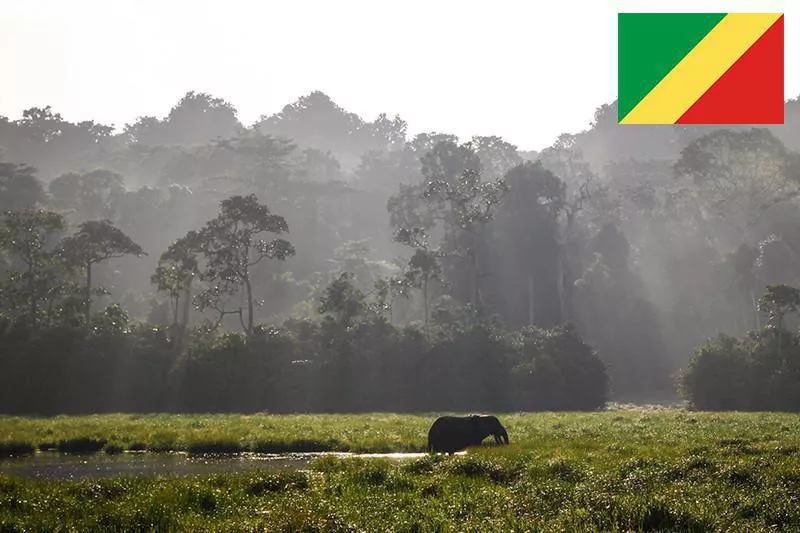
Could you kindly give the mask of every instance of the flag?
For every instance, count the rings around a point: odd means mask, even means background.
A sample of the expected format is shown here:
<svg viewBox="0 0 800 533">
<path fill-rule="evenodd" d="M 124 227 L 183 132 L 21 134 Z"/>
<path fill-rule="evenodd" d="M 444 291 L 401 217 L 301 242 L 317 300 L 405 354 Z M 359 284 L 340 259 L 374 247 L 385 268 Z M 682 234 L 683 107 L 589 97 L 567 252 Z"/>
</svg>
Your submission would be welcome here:
<svg viewBox="0 0 800 533">
<path fill-rule="evenodd" d="M 782 124 L 784 120 L 784 26 L 783 13 L 618 13 L 618 120 L 620 124 Z"/>
</svg>

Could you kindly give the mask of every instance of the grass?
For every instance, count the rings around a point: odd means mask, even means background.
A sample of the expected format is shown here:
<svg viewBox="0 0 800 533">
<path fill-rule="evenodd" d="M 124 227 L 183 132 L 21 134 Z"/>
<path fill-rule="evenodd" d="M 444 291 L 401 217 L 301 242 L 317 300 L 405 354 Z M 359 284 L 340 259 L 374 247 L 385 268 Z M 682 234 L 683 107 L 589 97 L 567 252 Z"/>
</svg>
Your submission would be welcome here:
<svg viewBox="0 0 800 533">
<path fill-rule="evenodd" d="M 0 417 L 0 455 L 5 443 L 26 443 L 41 450 L 53 449 L 73 453 L 96 452 L 108 446 L 123 450 L 180 451 L 195 453 L 232 453 L 246 451 L 266 453 L 329 451 L 373 452 L 396 451 L 425 451 L 426 433 L 431 420 L 429 416 L 383 414 L 351 415 L 221 415 L 112 414 L 114 415 L 62 416 L 46 418 Z"/>
<path fill-rule="evenodd" d="M 68 529 L 86 531 L 143 530 L 248 531 L 800 531 L 800 415 L 772 413 L 697 413 L 675 410 L 630 412 L 511 414 L 499 416 L 509 430 L 512 446 L 475 449 L 465 456 L 431 456 L 399 463 L 383 459 L 321 457 L 313 461 L 309 472 L 251 472 L 183 477 L 129 478 L 58 482 L 22 479 L 0 474 L 0 531 Z M 152 449 L 218 450 L 293 449 L 314 446 L 363 451 L 416 451 L 424 448 L 425 434 L 433 416 L 375 415 L 136 416 L 120 415 L 39 419 L 0 418 L 0 437 L 9 443 L 26 444 L 27 453 L 41 444 L 90 440 L 129 449 L 134 445 Z"/>
</svg>

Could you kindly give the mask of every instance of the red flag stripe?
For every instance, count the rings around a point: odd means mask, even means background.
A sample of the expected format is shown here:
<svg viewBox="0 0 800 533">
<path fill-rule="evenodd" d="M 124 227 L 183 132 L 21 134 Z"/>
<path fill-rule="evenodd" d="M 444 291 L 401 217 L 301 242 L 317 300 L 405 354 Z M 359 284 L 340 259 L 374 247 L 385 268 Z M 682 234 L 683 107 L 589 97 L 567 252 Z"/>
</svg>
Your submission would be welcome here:
<svg viewBox="0 0 800 533">
<path fill-rule="evenodd" d="M 784 124 L 784 19 L 782 15 L 722 76 L 680 117 L 676 124 Z"/>
</svg>

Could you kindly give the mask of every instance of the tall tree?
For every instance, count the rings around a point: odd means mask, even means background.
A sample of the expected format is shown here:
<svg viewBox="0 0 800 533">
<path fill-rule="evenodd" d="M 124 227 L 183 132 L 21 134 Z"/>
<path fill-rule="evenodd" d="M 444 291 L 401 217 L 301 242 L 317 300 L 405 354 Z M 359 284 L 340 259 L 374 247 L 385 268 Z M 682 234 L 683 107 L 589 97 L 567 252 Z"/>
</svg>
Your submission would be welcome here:
<svg viewBox="0 0 800 533">
<path fill-rule="evenodd" d="M 234 196 L 220 202 L 220 215 L 206 223 L 205 227 L 200 231 L 201 247 L 205 260 L 204 278 L 216 284 L 212 289 L 225 294 L 234 294 L 243 286 L 247 302 L 247 316 L 246 333 L 252 334 L 254 326 L 254 300 L 251 273 L 253 267 L 265 259 L 274 259 L 283 260 L 295 254 L 295 250 L 291 243 L 281 238 L 267 240 L 258 237 L 265 233 L 279 234 L 288 232 L 288 225 L 283 217 L 271 213 L 267 206 L 260 203 L 254 193 L 247 196 Z"/>
<path fill-rule="evenodd" d="M 430 282 L 441 279 L 441 268 L 438 258 L 438 251 L 430 248 L 429 243 L 429 236 L 423 228 L 401 228 L 396 233 L 394 239 L 398 242 L 414 249 L 414 253 L 408 262 L 403 285 L 421 289 L 423 297 L 423 313 L 426 338 L 430 339 L 429 323 Z"/>
<path fill-rule="evenodd" d="M 510 192 L 503 197 L 492 225 L 493 234 L 492 247 L 493 253 L 489 254 L 490 267 L 495 274 L 491 281 L 495 293 L 497 309 L 509 324 L 551 326 L 561 322 L 563 318 L 559 297 L 559 218 L 566 205 L 566 185 L 538 161 L 524 163 L 513 168 L 504 176 Z"/>
<path fill-rule="evenodd" d="M 129 255 L 141 256 L 146 255 L 142 248 L 123 232 L 107 220 L 98 220 L 83 222 L 76 233 L 64 239 L 61 248 L 61 252 L 67 261 L 74 266 L 85 269 L 86 276 L 85 297 L 85 318 L 87 327 L 90 327 L 92 294 L 92 267 L 96 264 L 114 258 L 119 258 Z"/>
<path fill-rule="evenodd" d="M 448 279 L 453 282 L 459 299 L 470 302 L 476 309 L 481 308 L 480 283 L 481 276 L 480 249 L 485 243 L 482 228 L 493 216 L 493 211 L 507 190 L 505 180 L 483 181 L 481 177 L 481 161 L 470 142 L 459 145 L 450 140 L 439 140 L 433 149 L 420 158 L 423 181 L 416 185 L 400 186 L 400 192 L 389 200 L 387 207 L 390 212 L 390 222 L 395 229 L 411 232 L 423 231 L 429 235 L 435 232 L 443 234 L 441 245 L 437 248 Z M 424 147 L 429 140 L 418 136 L 414 140 Z"/>
<path fill-rule="evenodd" d="M 198 257 L 201 250 L 201 242 L 199 233 L 195 231 L 190 231 L 183 237 L 174 242 L 160 257 L 156 270 L 151 277 L 151 282 L 157 286 L 158 291 L 168 292 L 173 313 L 173 327 L 180 327 L 182 331 L 188 323 L 191 297 L 191 287 L 193 280 L 199 276 L 200 272 Z M 182 302 L 183 315 L 182 322 L 179 316 Z"/>
<path fill-rule="evenodd" d="M 759 301 L 759 310 L 768 313 L 768 326 L 773 329 L 779 332 L 783 329 L 783 321 L 785 316 L 790 313 L 797 313 L 800 308 L 800 289 L 786 285 L 768 285 L 765 293 Z"/>
<path fill-rule="evenodd" d="M 422 188 L 422 195 L 427 205 L 434 210 L 435 218 L 442 222 L 445 235 L 445 244 L 441 251 L 468 272 L 469 302 L 477 311 L 482 307 L 480 285 L 482 275 L 479 254 L 482 237 L 480 233 L 482 226 L 493 218 L 493 211 L 507 191 L 507 185 L 502 177 L 487 183 L 481 179 L 481 163 L 470 142 L 462 145 L 440 141 L 434 149 L 422 158 L 422 172 L 425 179 Z"/>
<path fill-rule="evenodd" d="M 59 281 L 60 274 L 58 257 L 54 253 L 54 242 L 64 227 L 64 219 L 60 214 L 43 210 L 27 210 L 23 211 L 10 211 L 5 214 L 0 229 L 0 248 L 10 255 L 12 260 L 22 266 L 21 270 L 12 269 L 1 293 L 5 306 L 14 306 L 16 301 L 25 302 L 28 312 L 28 321 L 32 330 L 37 331 L 40 320 L 41 303 L 53 297 L 53 288 Z"/>
<path fill-rule="evenodd" d="M 134 123 L 125 125 L 124 133 L 129 143 L 153 146 L 178 144 L 186 146 L 207 143 L 218 138 L 226 139 L 236 136 L 243 129 L 237 118 L 237 110 L 229 102 L 205 93 L 188 91 L 163 120 L 153 117 L 141 117 Z"/>
</svg>

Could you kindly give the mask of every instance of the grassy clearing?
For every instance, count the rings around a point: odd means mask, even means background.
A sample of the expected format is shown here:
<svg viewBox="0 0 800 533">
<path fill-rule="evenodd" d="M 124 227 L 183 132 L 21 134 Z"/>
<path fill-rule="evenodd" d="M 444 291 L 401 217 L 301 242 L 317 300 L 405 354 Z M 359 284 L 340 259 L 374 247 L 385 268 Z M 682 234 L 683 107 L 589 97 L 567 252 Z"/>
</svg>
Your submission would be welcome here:
<svg viewBox="0 0 800 533">
<path fill-rule="evenodd" d="M 90 453 L 110 448 L 114 450 L 185 451 L 196 453 L 232 453 L 246 451 L 266 453 L 327 451 L 377 452 L 396 451 L 425 451 L 427 430 L 432 420 L 427 416 L 381 414 L 351 415 L 165 415 L 112 414 L 114 415 L 62 416 L 47 418 L 0 417 L 0 455 L 5 443 L 27 444 L 40 450 L 55 450 L 74 453 Z"/>
<path fill-rule="evenodd" d="M 510 447 L 485 447 L 457 457 L 431 456 L 399 464 L 381 459 L 319 457 L 308 472 L 254 472 L 174 478 L 131 478 L 54 482 L 27 480 L 0 475 L 0 531 L 68 529 L 86 531 L 109 530 L 276 531 L 764 531 L 800 531 L 800 416 L 787 414 L 617 411 L 600 413 L 528 414 L 501 416 L 513 440 Z M 381 415 L 345 416 L 113 416 L 42 419 L 2 419 L 0 433 L 9 442 L 36 444 L 87 438 L 128 447 L 135 442 L 152 449 L 170 432 L 172 446 L 236 443 L 251 450 L 255 443 L 278 442 L 291 447 L 334 440 L 343 449 L 374 451 L 420 450 L 432 416 Z"/>
<path fill-rule="evenodd" d="M 613 531 L 800 531 L 800 507 L 795 503 L 800 486 L 797 457 L 777 451 L 744 455 L 722 443 L 704 454 L 655 458 L 648 454 L 634 459 L 594 461 L 568 454 L 549 457 L 521 449 L 486 449 L 460 457 L 431 456 L 402 464 L 382 459 L 341 459 L 329 456 L 315 460 L 309 472 L 254 473 L 168 478 L 123 478 L 73 482 L 43 482 L 0 476 L 0 527 L 3 531 L 44 530 L 116 531 L 143 530 L 235 531 Z"/>
<path fill-rule="evenodd" d="M 232 453 L 242 451 L 268 453 L 324 451 L 379 452 L 425 452 L 428 428 L 437 415 L 364 414 L 360 415 L 157 415 L 115 414 L 83 416 L 60 416 L 49 418 L 0 417 L 0 454 L 6 455 L 30 452 L 34 449 L 78 453 L 89 453 L 105 450 L 187 451 L 197 453 Z M 689 447 L 697 452 L 725 441 L 728 445 L 763 450 L 772 447 L 800 448 L 800 416 L 780 413 L 697 413 L 679 410 L 620 410 L 591 413 L 547 413 L 498 415 L 508 429 L 513 444 L 546 455 L 578 453 L 588 461 L 598 453 L 605 457 L 627 457 L 651 451 L 660 455 L 686 454 Z"/>
</svg>

